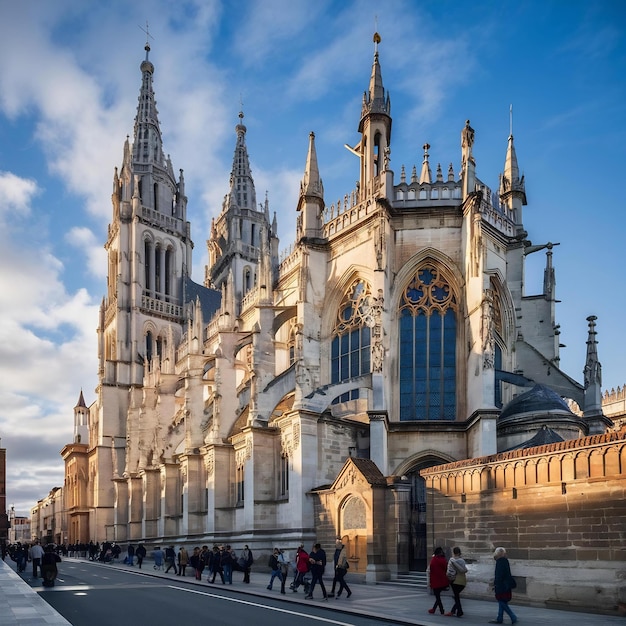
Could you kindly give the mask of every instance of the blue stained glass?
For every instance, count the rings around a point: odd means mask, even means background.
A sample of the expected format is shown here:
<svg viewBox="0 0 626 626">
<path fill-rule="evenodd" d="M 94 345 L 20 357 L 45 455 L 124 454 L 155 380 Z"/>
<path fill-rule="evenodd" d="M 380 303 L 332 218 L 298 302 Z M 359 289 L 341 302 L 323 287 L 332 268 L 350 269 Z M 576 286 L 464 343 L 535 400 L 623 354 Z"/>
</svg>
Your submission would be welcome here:
<svg viewBox="0 0 626 626">
<path fill-rule="evenodd" d="M 434 275 L 431 269 L 426 268 L 419 271 L 418 274 L 420 281 L 426 285 L 430 285 L 434 279 Z"/>
<path fill-rule="evenodd" d="M 400 371 L 401 388 L 400 393 L 400 420 L 421 419 L 454 419 L 456 407 L 456 332 L 457 327 L 456 312 L 449 306 L 443 313 L 435 308 L 425 310 L 421 308 L 417 310 L 406 307 L 400 313 L 399 325 Z M 405 292 L 405 302 L 417 299 L 425 294 L 424 286 L 431 286 L 437 276 L 435 271 L 427 267 L 420 270 Z M 454 302 L 449 285 L 441 284 L 430 289 L 434 302 Z M 408 385 L 414 386 L 415 395 L 408 393 Z M 429 305 L 428 301 L 421 303 L 425 307 Z"/>
</svg>

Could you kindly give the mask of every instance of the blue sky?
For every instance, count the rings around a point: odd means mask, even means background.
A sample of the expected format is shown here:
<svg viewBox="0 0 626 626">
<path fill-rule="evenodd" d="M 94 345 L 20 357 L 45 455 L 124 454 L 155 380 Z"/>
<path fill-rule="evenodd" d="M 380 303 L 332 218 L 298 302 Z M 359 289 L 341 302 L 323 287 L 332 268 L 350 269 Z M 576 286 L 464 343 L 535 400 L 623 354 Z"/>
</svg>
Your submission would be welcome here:
<svg viewBox="0 0 626 626">
<path fill-rule="evenodd" d="M 98 308 L 105 291 L 106 261 L 103 246 L 110 217 L 113 169 L 121 164 L 124 138 L 132 135 L 146 35 L 139 29 L 149 24 L 155 90 L 165 147 L 176 169 L 184 168 L 194 249 L 194 279 L 202 283 L 209 226 L 227 192 L 239 111 L 243 102 L 249 152 L 259 201 L 267 190 L 271 211 L 277 213 L 282 250 L 293 242 L 296 204 L 310 132 L 314 131 L 327 205 L 353 190 L 359 163 L 343 146 L 356 144 L 362 94 L 369 84 L 375 27 L 381 33 L 380 56 L 384 85 L 391 95 L 393 124 L 391 164 L 398 181 L 401 166 L 420 168 L 423 144 L 429 142 L 431 165 L 460 167 L 460 131 L 468 118 L 476 132 L 474 151 L 479 179 L 496 190 L 504 163 L 511 103 L 517 158 L 526 178 L 525 226 L 533 243 L 560 242 L 554 253 L 562 344 L 561 367 L 581 382 L 589 314 L 597 315 L 599 348 L 605 390 L 626 384 L 623 272 L 625 264 L 626 206 L 615 188 L 626 168 L 626 5 L 620 0 L 582 1 L 471 2 L 268 0 L 230 2 L 149 0 L 108 2 L 0 0 L 0 436 L 7 451 L 7 503 L 24 515 L 37 500 L 64 481 L 60 449 L 73 438 L 73 408 L 82 387 L 87 403 L 94 402 L 97 367 L 96 331 Z M 541 291 L 545 254 L 528 256 L 526 294 Z"/>
</svg>

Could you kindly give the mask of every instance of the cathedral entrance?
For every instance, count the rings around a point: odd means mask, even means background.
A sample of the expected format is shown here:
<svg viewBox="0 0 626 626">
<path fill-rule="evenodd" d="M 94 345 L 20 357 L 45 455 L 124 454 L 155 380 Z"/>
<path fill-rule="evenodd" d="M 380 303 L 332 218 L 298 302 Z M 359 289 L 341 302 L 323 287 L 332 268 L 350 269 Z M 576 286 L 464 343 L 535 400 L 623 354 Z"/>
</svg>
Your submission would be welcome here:
<svg viewBox="0 0 626 626">
<path fill-rule="evenodd" d="M 419 474 L 419 470 L 426 466 L 417 466 L 407 475 L 411 483 L 409 523 L 410 527 L 409 548 L 409 569 L 412 571 L 426 571 L 428 560 L 426 513 L 426 485 L 425 481 Z"/>
<path fill-rule="evenodd" d="M 411 486 L 409 506 L 410 506 L 409 517 L 409 570 L 414 571 L 426 571 L 433 547 L 427 545 L 427 501 L 426 482 L 419 474 L 420 470 L 449 462 L 449 460 L 437 457 L 432 454 L 422 458 L 405 474 L 409 479 Z"/>
</svg>

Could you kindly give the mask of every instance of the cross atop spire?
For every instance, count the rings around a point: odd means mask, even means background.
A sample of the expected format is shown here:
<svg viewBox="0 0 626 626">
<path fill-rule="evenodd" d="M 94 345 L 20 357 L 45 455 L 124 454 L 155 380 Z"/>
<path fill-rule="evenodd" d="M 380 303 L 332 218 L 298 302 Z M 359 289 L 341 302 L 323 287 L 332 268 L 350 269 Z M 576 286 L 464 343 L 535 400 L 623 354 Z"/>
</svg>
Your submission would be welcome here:
<svg viewBox="0 0 626 626">
<path fill-rule="evenodd" d="M 148 61 L 148 55 L 150 50 L 149 39 L 154 39 L 154 38 L 149 32 L 149 25 L 147 20 L 145 29 L 140 26 L 139 25 L 140 30 L 146 34 L 146 43 L 144 48 L 146 52 L 146 59 L 144 60 Z"/>
</svg>

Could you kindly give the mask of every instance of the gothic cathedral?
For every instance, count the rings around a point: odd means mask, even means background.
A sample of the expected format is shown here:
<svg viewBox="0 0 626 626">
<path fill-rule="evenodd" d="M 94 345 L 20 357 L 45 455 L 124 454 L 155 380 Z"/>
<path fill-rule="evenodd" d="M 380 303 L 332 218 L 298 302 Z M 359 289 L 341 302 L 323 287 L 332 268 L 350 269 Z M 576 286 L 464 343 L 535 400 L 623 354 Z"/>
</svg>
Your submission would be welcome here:
<svg viewBox="0 0 626 626">
<path fill-rule="evenodd" d="M 208 260 L 203 285 L 191 280 L 192 244 L 183 171 L 176 172 L 164 150 L 153 88 L 154 67 L 146 50 L 133 137 L 124 144 L 122 167 L 113 176 L 112 217 L 107 236 L 108 279 L 98 324 L 99 378 L 95 401 L 88 407 L 81 394 L 75 413 L 74 442 L 65 448 L 69 543 L 95 541 L 248 545 L 261 553 L 279 542 L 286 547 L 344 538 L 354 573 L 369 581 L 384 580 L 400 571 L 423 568 L 428 555 L 426 490 L 420 469 L 522 447 L 534 441 L 558 441 L 604 432 L 611 423 L 602 413 L 595 319 L 590 316 L 585 379 L 580 384 L 559 369 L 559 328 L 555 319 L 555 278 L 552 244 L 531 245 L 522 220 L 527 197 L 511 134 L 503 145 L 504 166 L 497 191 L 480 182 L 473 152 L 475 132 L 468 121 L 460 125 L 460 170 L 431 166 L 427 143 L 420 169 L 391 171 L 392 132 L 391 99 L 383 84 L 379 53 L 380 36 L 375 35 L 374 58 L 357 125 L 358 183 L 339 202 L 326 204 L 313 132 L 310 136 L 298 201 L 295 240 L 280 257 L 276 216 L 271 219 L 268 199 L 258 203 L 250 165 L 242 112 L 237 123 L 230 187 L 208 236 Z M 543 251 L 546 260 L 542 294 L 524 294 L 525 257 Z"/>
</svg>

